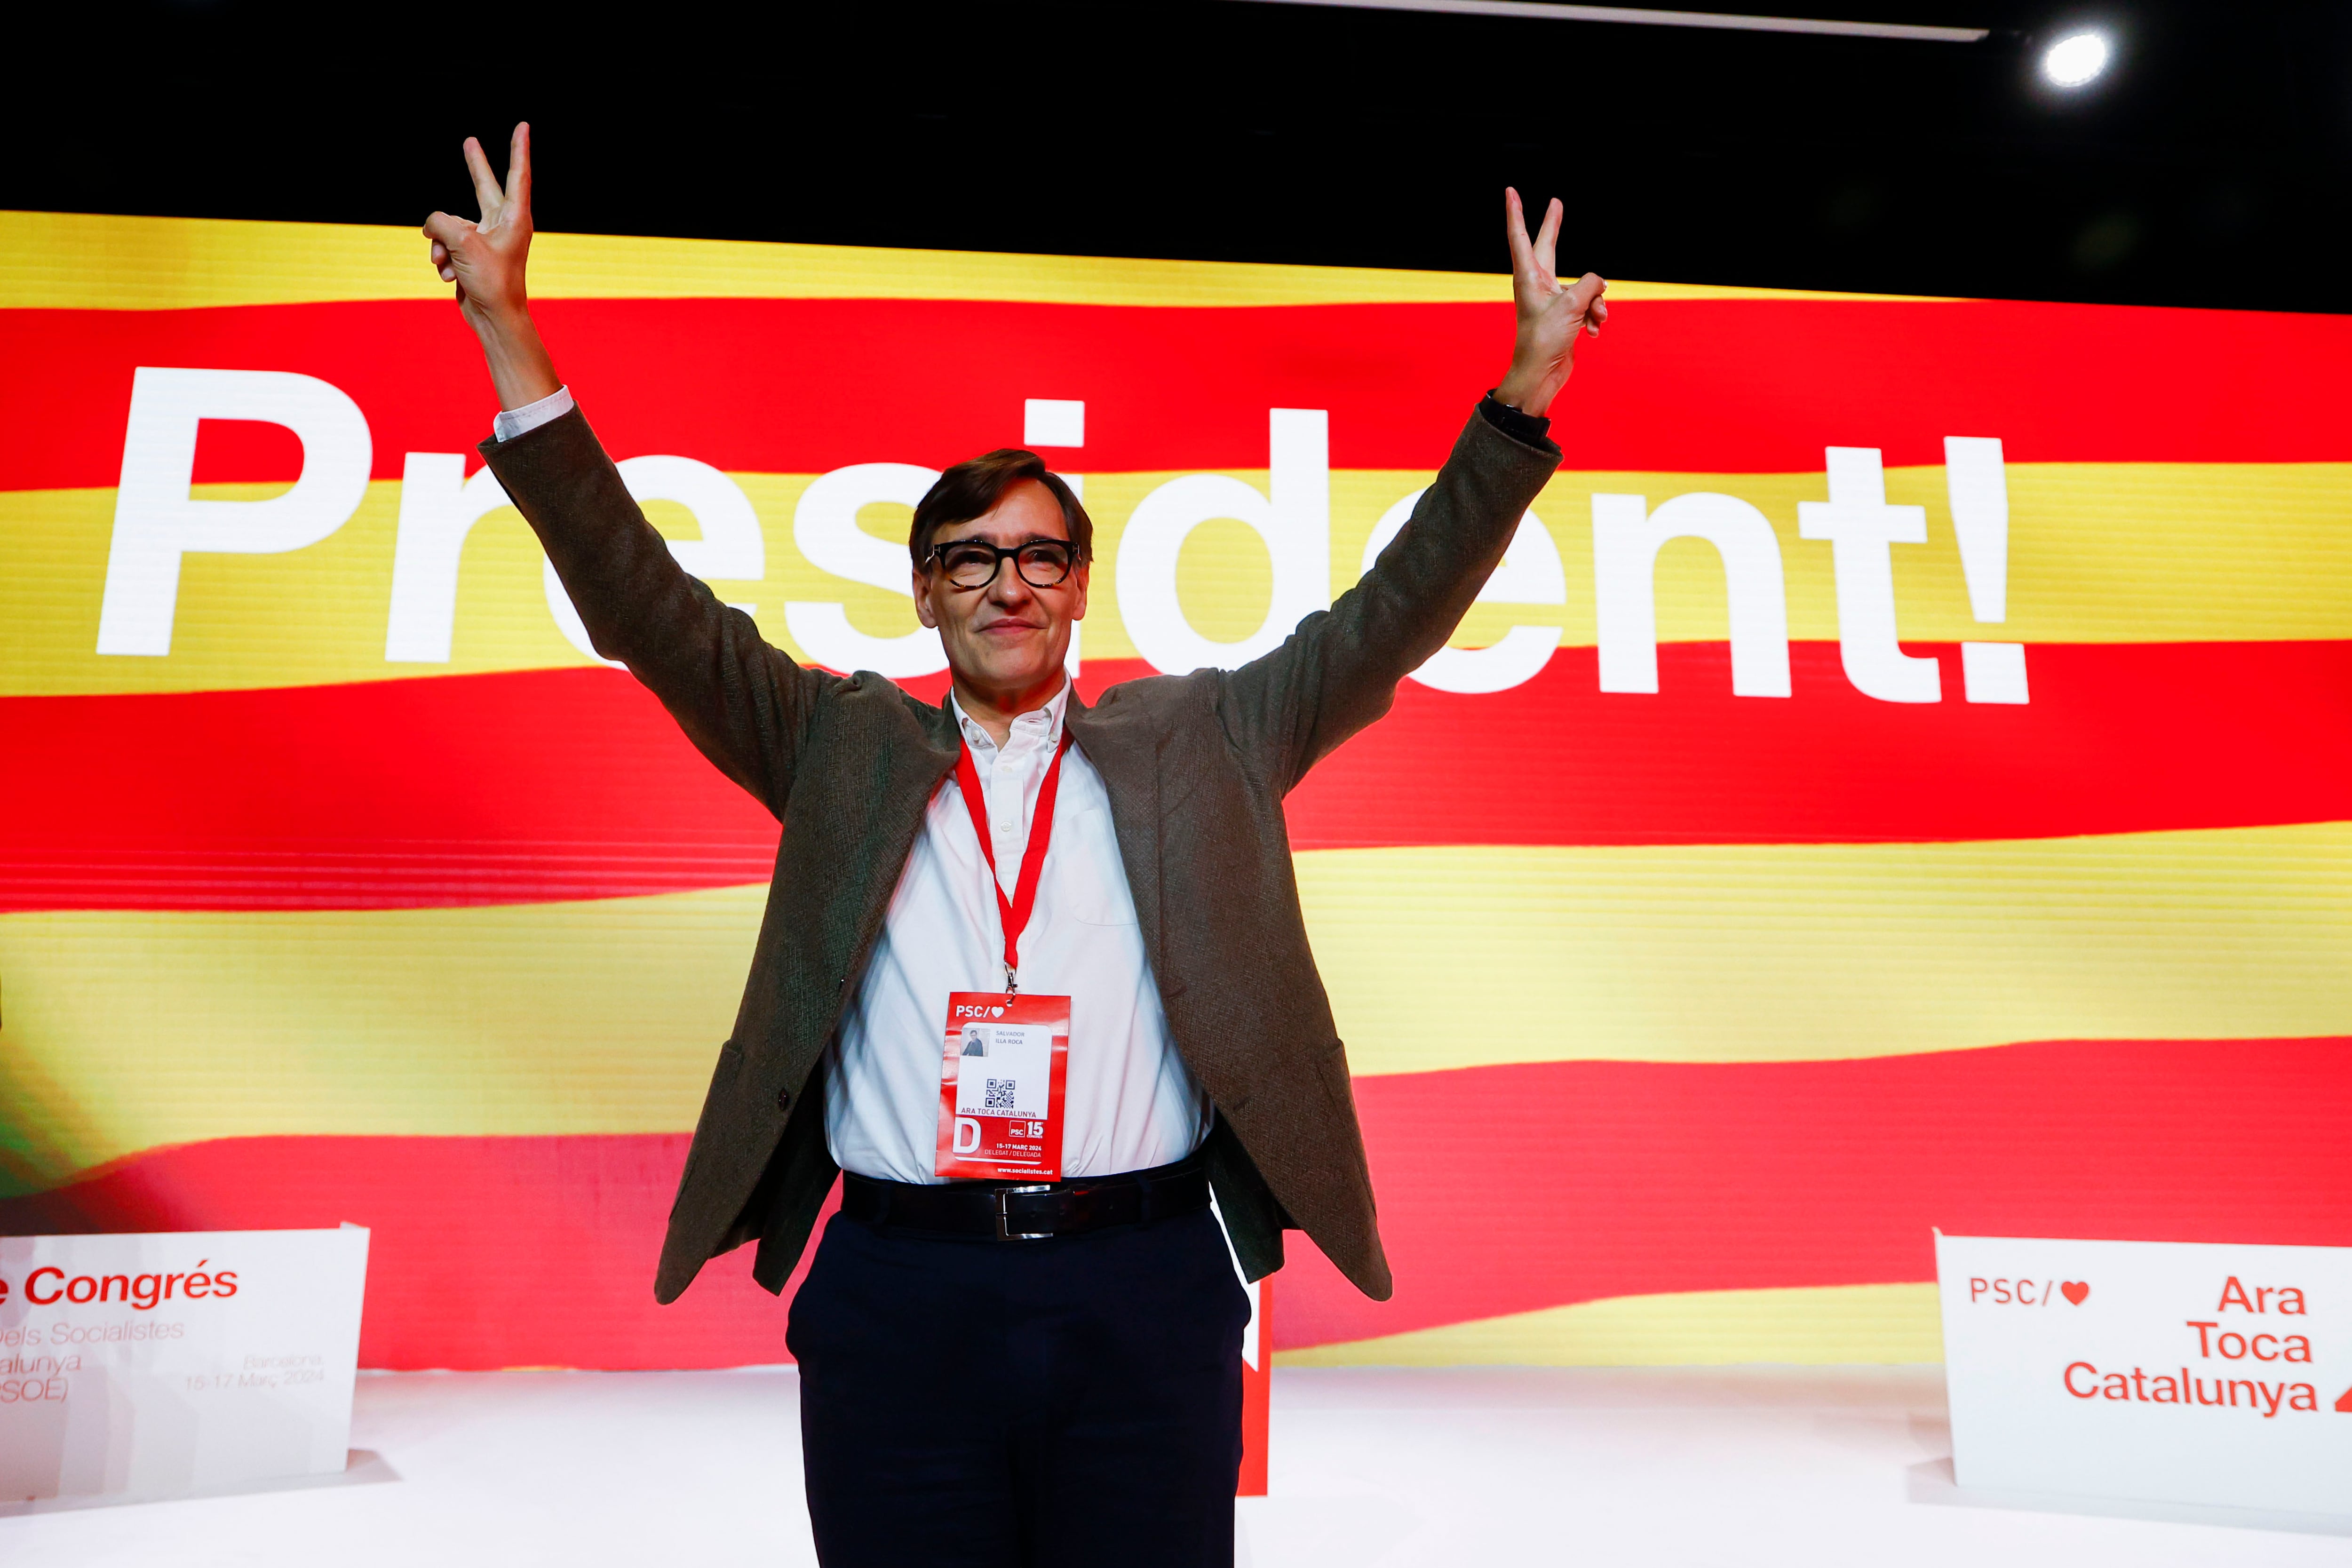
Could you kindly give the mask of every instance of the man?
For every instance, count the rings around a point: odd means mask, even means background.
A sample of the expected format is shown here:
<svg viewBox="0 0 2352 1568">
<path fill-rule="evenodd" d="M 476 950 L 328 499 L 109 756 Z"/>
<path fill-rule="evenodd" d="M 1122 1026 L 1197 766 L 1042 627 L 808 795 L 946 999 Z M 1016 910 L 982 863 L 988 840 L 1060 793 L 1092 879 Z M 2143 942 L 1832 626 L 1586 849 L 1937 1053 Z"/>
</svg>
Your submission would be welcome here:
<svg viewBox="0 0 2352 1568">
<path fill-rule="evenodd" d="M 1516 193 L 1506 193 L 1518 331 L 1507 374 L 1478 406 L 1412 519 L 1357 586 L 1249 666 L 1127 682 L 1087 708 L 1063 674 L 1072 625 L 1087 613 L 1093 526 L 1073 493 L 1032 454 L 1000 450 L 949 469 L 918 508 L 909 540 L 917 614 L 943 638 L 953 692 L 935 709 L 876 677 L 802 668 L 673 563 L 558 378 L 525 301 L 530 182 L 527 126 L 517 127 L 503 189 L 477 142 L 465 142 L 481 219 L 430 218 L 431 258 L 479 338 L 503 409 L 483 454 L 542 542 L 595 645 L 654 690 L 699 749 L 784 824 L 765 917 L 732 1036 L 721 1050 L 671 1215 L 655 1294 L 673 1300 L 710 1257 L 756 1238 L 755 1278 L 781 1290 L 839 1170 L 844 1196 L 789 1314 L 788 1342 L 800 1364 L 806 1494 L 820 1557 L 828 1564 L 1200 1564 L 1232 1561 L 1244 1304 L 1209 1195 L 1250 1279 L 1280 1267 L 1284 1228 L 1303 1227 L 1349 1279 L 1377 1300 L 1391 1293 L 1342 1048 L 1310 952 L 1293 879 L 1281 802 L 1313 763 L 1387 710 L 1399 681 L 1446 642 L 1558 461 L 1544 414 L 1607 313 L 1597 276 L 1563 287 L 1553 272 L 1559 203 L 1530 242 Z"/>
</svg>

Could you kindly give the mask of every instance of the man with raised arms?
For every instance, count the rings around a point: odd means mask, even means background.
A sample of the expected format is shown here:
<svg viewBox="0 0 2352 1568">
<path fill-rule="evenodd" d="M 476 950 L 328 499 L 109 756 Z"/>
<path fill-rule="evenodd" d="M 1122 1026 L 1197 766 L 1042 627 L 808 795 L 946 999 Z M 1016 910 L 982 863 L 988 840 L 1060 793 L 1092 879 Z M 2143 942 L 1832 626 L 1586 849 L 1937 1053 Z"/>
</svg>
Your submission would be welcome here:
<svg viewBox="0 0 2352 1568">
<path fill-rule="evenodd" d="M 1343 1050 L 1311 955 L 1293 879 L 1282 801 L 1315 763 L 1387 710 L 1398 682 L 1446 643 L 1559 460 L 1546 413 L 1606 312 L 1601 279 L 1556 277 L 1557 200 L 1530 240 L 1516 193 L 1505 193 L 1517 327 L 1507 374 L 1473 409 L 1443 470 L 1364 579 L 1270 653 L 1241 668 L 1132 680 L 1083 703 L 1064 674 L 1072 626 L 1087 610 L 1093 525 L 1072 490 L 1031 453 L 1000 449 L 949 468 L 915 510 L 908 548 L 917 615 L 942 637 L 953 688 L 935 707 L 872 675 L 799 666 L 682 569 L 631 498 L 533 328 L 524 285 L 530 231 L 528 127 L 516 128 L 504 186 L 468 138 L 480 218 L 430 217 L 431 258 L 480 342 L 502 408 L 483 455 L 541 541 L 596 647 L 652 689 L 702 752 L 783 823 L 765 915 L 731 1037 L 721 1048 L 669 1220 L 655 1294 L 673 1300 L 712 1256 L 756 1240 L 755 1279 L 778 1291 L 793 1270 L 838 1171 L 844 1194 L 790 1312 L 786 1342 L 799 1363 L 806 1497 L 820 1559 L 831 1566 L 1230 1563 L 1246 1307 L 1210 1197 L 1248 1278 L 1280 1267 L 1285 1228 L 1300 1228 L 1369 1296 L 1391 1293 Z"/>
</svg>

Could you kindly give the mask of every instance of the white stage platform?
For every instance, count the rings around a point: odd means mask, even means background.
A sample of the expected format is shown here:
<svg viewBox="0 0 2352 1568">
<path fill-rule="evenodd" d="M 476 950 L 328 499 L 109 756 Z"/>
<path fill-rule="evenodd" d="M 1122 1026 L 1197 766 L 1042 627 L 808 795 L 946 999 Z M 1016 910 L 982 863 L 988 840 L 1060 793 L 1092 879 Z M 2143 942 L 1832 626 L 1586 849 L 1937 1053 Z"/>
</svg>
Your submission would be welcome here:
<svg viewBox="0 0 2352 1568">
<path fill-rule="evenodd" d="M 1964 1495 L 1952 1485 L 1940 1367 L 1278 1371 L 1274 1377 L 1273 1496 L 1242 1504 L 1239 1560 L 1252 1568 L 1399 1568 L 1584 1562 L 1637 1564 L 1967 1565 L 2345 1564 L 2352 1560 L 2352 1521 Z M 295 1489 L 137 1506 L 0 1509 L 0 1563 L 13 1568 L 113 1564 L 370 1565 L 813 1563 L 800 1495 L 794 1375 L 789 1370 L 741 1373 L 399 1374 L 362 1378 L 349 1474 Z"/>
</svg>

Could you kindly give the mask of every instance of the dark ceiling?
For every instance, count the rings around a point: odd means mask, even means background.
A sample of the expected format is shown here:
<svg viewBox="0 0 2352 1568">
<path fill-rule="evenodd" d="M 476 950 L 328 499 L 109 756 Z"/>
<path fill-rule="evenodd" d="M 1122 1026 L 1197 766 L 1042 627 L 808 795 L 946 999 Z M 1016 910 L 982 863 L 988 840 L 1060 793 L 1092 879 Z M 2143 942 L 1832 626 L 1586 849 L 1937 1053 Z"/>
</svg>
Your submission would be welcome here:
<svg viewBox="0 0 2352 1568">
<path fill-rule="evenodd" d="M 1639 279 L 2308 310 L 2340 310 L 2352 141 L 2352 5 L 2143 4 L 2056 6 L 1959 0 L 1884 6 L 1783 0 L 1799 14 L 1994 27 L 1981 44 L 1897 42 L 1198 0 L 1129 4 L 786 8 L 473 6 L 348 9 L 235 0 L 183 0 L 57 11 L 17 32 L 0 206 L 404 223 L 467 199 L 455 146 L 467 131 L 497 142 L 518 114 L 536 124 L 541 227 L 939 247 L 1498 269 L 1497 188 L 1568 200 L 1565 262 Z M 2120 55 L 2106 80 L 2064 102 L 2034 84 L 2037 45 L 2084 19 L 2112 27 Z"/>
</svg>

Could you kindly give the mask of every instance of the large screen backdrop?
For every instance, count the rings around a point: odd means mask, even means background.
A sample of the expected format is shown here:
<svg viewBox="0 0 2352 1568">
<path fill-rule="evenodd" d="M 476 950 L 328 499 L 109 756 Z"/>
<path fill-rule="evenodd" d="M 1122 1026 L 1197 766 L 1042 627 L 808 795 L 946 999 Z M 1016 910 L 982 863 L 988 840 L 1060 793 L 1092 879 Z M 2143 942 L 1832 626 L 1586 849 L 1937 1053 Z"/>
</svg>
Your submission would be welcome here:
<svg viewBox="0 0 2352 1568">
<path fill-rule="evenodd" d="M 1351 1062 L 1398 1291 L 1371 1304 L 1295 1237 L 1274 1330 L 1287 1362 L 1934 1360 L 1931 1232 L 2347 1244 L 2352 1226 L 2352 321 L 2246 313 L 1809 295 L 1622 283 L 1554 419 L 1567 456 L 1455 642 L 1290 799 L 1298 886 Z M 496 407 L 472 342 L 407 230 L 12 215 L 0 222 L 0 1230 L 373 1226 L 364 1361 L 379 1366 L 682 1365 L 782 1361 L 782 1312 L 730 1255 L 671 1309 L 650 1300 L 656 1247 L 715 1049 L 730 1029 L 778 831 L 624 674 L 592 660 L 529 532 L 473 455 Z M 935 699 L 945 678 L 905 594 L 908 507 L 943 464 L 1025 440 L 1080 483 L 1099 531 L 1079 689 L 1250 657 L 1350 584 L 1505 364 L 1512 327 L 1504 279 L 543 236 L 534 262 L 539 319 L 580 402 L 684 563 L 799 658 L 880 670 Z"/>
</svg>

